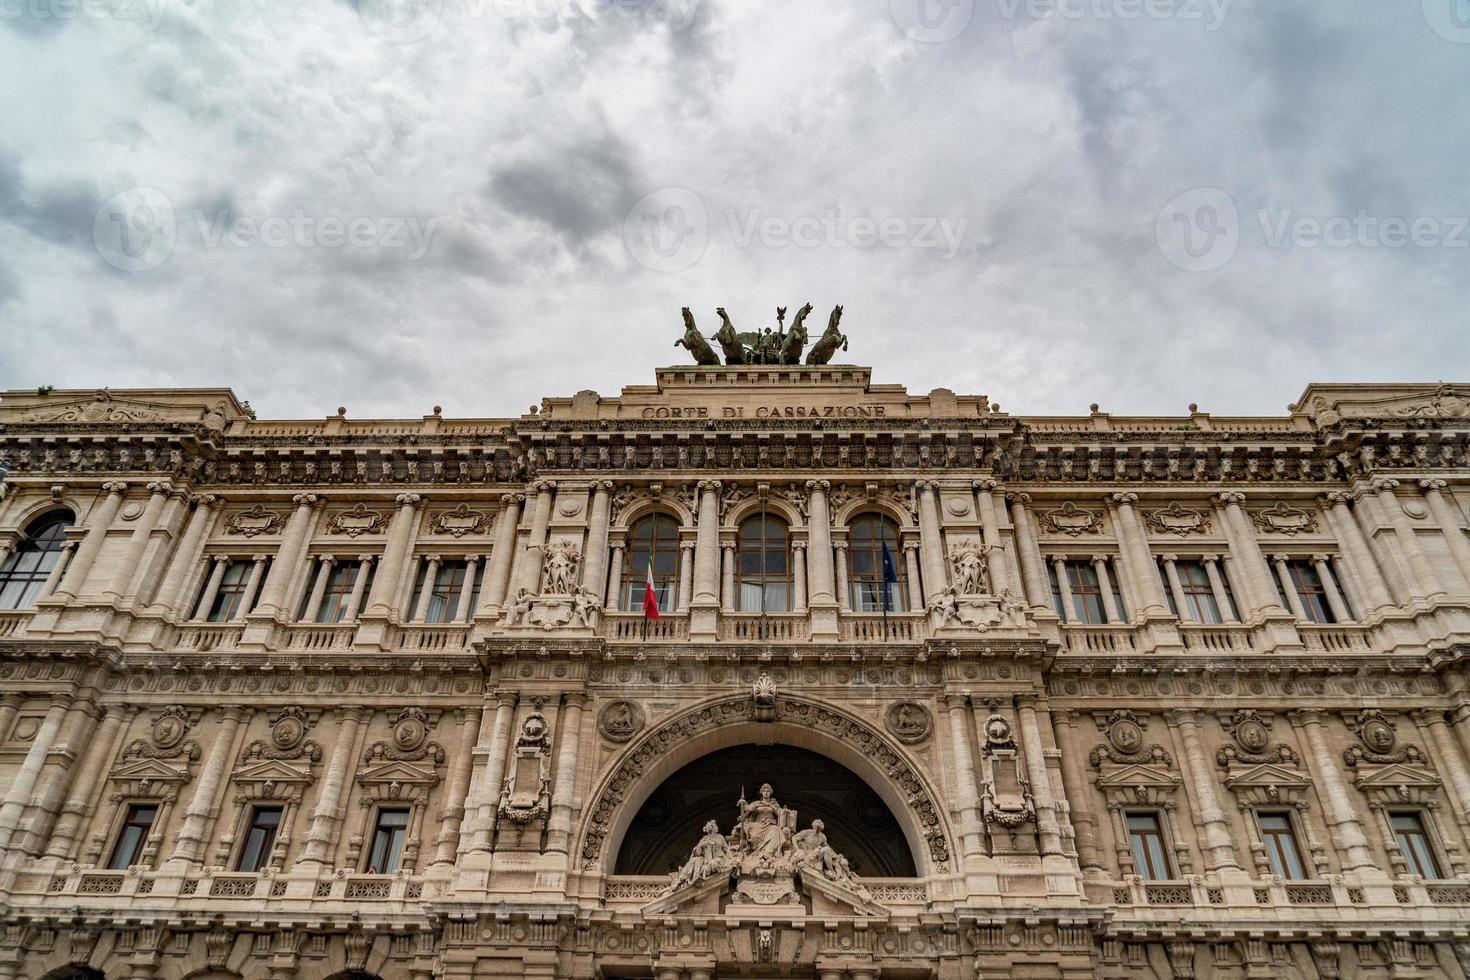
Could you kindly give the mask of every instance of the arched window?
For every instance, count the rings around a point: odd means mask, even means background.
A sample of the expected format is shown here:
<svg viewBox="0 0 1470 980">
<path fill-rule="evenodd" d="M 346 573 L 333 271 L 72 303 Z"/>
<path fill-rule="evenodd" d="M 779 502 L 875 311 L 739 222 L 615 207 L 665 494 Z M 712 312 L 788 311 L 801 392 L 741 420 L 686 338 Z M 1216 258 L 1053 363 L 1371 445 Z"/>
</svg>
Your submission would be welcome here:
<svg viewBox="0 0 1470 980">
<path fill-rule="evenodd" d="M 907 596 L 904 565 L 900 554 L 898 525 L 892 520 L 881 515 L 869 514 L 857 518 L 850 523 L 848 552 L 850 604 L 853 611 L 861 613 L 884 612 L 884 595 L 886 590 L 888 611 L 899 612 L 907 610 Z M 885 549 L 887 555 L 889 572 L 885 572 Z"/>
<path fill-rule="evenodd" d="M 34 520 L 24 533 L 16 549 L 0 566 L 0 609 L 18 609 L 28 607 L 38 596 L 41 589 L 62 557 L 62 548 L 67 528 L 74 523 L 74 516 L 68 511 L 50 513 Z"/>
<path fill-rule="evenodd" d="M 619 607 L 630 612 L 643 610 L 649 564 L 652 559 L 654 587 L 660 613 L 671 613 L 678 604 L 678 524 L 671 518 L 660 513 L 643 518 L 634 525 L 629 535 L 625 555 Z"/>
<path fill-rule="evenodd" d="M 787 527 L 779 519 L 759 514 L 741 523 L 738 542 L 739 610 L 746 612 L 788 612 L 791 607 L 790 571 Z"/>
</svg>

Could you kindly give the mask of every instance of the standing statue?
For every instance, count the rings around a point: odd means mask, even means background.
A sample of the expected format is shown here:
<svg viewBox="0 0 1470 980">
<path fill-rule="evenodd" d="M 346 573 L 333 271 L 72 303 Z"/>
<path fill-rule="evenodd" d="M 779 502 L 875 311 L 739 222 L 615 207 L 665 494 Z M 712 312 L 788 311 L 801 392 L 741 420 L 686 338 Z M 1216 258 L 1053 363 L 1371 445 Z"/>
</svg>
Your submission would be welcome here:
<svg viewBox="0 0 1470 980">
<path fill-rule="evenodd" d="M 837 305 L 831 315 L 825 331 L 813 346 L 806 359 L 808 365 L 828 364 L 839 345 L 845 352 L 848 348 L 848 338 L 837 329 L 844 309 L 841 305 Z"/>
<path fill-rule="evenodd" d="M 809 315 L 813 308 L 811 304 L 807 303 L 798 310 L 792 326 L 781 346 L 779 363 L 789 365 L 801 364 L 801 353 L 808 340 L 808 333 L 804 325 L 805 318 Z"/>
<path fill-rule="evenodd" d="M 719 358 L 700 333 L 689 308 L 685 306 L 681 311 L 685 326 L 685 331 L 683 337 L 676 341 L 674 347 L 683 346 L 689 351 L 698 365 L 719 365 Z"/>
<path fill-rule="evenodd" d="M 709 338 L 719 343 L 723 352 L 726 365 L 743 365 L 749 362 L 746 347 L 747 337 L 758 338 L 759 334 L 738 334 L 726 311 L 722 306 L 715 310 L 722 322 L 721 328 Z"/>
</svg>

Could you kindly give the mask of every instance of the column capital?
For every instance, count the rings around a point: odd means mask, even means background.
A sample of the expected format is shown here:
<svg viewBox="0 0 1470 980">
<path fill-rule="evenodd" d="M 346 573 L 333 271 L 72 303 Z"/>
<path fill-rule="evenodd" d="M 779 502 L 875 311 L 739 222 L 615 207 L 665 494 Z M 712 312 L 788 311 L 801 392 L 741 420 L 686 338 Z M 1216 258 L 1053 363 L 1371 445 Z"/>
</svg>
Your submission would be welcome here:
<svg viewBox="0 0 1470 980">
<path fill-rule="evenodd" d="M 423 495 L 418 493 L 400 493 L 395 496 L 395 502 L 401 506 L 407 508 L 415 507 L 424 500 Z"/>
<path fill-rule="evenodd" d="M 1316 707 L 1308 707 L 1291 710 L 1285 713 L 1292 719 L 1305 724 L 1321 724 L 1326 720 L 1329 714 L 1327 709 Z"/>
<path fill-rule="evenodd" d="M 1139 498 L 1137 492 L 1121 491 L 1112 494 L 1110 499 L 1116 504 L 1120 506 L 1131 505 L 1137 502 Z"/>
<path fill-rule="evenodd" d="M 330 566 L 336 562 L 337 560 L 336 556 L 331 554 L 323 554 L 317 556 L 317 559 L 321 564 Z"/>
<path fill-rule="evenodd" d="M 1323 497 L 1329 504 L 1346 506 L 1352 496 L 1347 491 L 1339 490 L 1326 492 Z"/>
<path fill-rule="evenodd" d="M 151 481 L 145 486 L 149 493 L 155 495 L 165 495 L 169 493 L 173 490 L 172 484 L 167 481 Z"/>
<path fill-rule="evenodd" d="M 979 492 L 986 492 L 995 490 L 1000 486 L 999 482 L 992 478 L 985 478 L 972 481 L 972 490 Z"/>
<path fill-rule="evenodd" d="M 1323 553 L 1316 553 L 1311 556 L 1313 563 L 1325 564 L 1331 561 L 1331 555 Z"/>
<path fill-rule="evenodd" d="M 1207 553 L 1202 555 L 1201 556 L 1201 561 L 1206 564 L 1215 564 L 1219 562 L 1221 557 L 1219 554 L 1211 553 Z"/>
<path fill-rule="evenodd" d="M 377 556 L 372 554 L 359 554 L 357 557 L 357 561 L 364 565 L 369 565 L 375 560 Z"/>
<path fill-rule="evenodd" d="M 918 542 L 909 540 L 901 543 L 901 547 L 904 552 L 917 552 L 920 546 Z"/>
<path fill-rule="evenodd" d="M 507 493 L 501 495 L 500 499 L 502 506 L 508 507 L 514 504 L 518 505 L 524 503 L 526 496 L 524 493 Z"/>
<path fill-rule="evenodd" d="M 1164 709 L 1163 714 L 1166 722 L 1172 726 L 1196 726 L 1198 718 L 1196 709 L 1185 707 Z"/>
<path fill-rule="evenodd" d="M 1090 561 L 1095 564 L 1100 563 L 1104 563 L 1108 560 L 1109 556 L 1105 554 L 1094 554 L 1090 556 Z"/>
<path fill-rule="evenodd" d="M 1466 702 L 1451 707 L 1446 713 L 1449 721 L 1453 724 L 1457 725 L 1470 719 L 1470 702 Z"/>
<path fill-rule="evenodd" d="M 847 551 L 849 547 L 849 543 L 845 540 L 833 540 L 833 549 L 841 553 Z"/>
<path fill-rule="evenodd" d="M 350 705 L 337 705 L 333 710 L 340 720 L 347 721 L 361 722 L 371 716 L 373 710 L 367 707 Z"/>
<path fill-rule="evenodd" d="M 949 691 L 944 693 L 940 696 L 946 705 L 950 710 L 963 709 L 969 707 L 970 696 L 968 692 L 956 691 Z"/>
<path fill-rule="evenodd" d="M 1178 555 L 1175 553 L 1163 553 L 1158 556 L 1165 564 L 1175 564 L 1178 560 Z"/>
<path fill-rule="evenodd" d="M 831 480 L 807 480 L 804 487 L 810 492 L 820 492 L 824 493 L 831 488 Z"/>
<path fill-rule="evenodd" d="M 259 564 L 262 564 L 268 561 L 270 557 L 268 554 L 254 554 L 251 558 L 252 562 Z"/>
<path fill-rule="evenodd" d="M 610 480 L 594 480 L 591 484 L 591 489 L 595 492 L 599 492 L 606 493 L 611 491 L 614 487 L 614 482 Z"/>
<path fill-rule="evenodd" d="M 1379 478 L 1372 481 L 1372 489 L 1377 493 L 1392 492 L 1400 485 L 1400 481 L 1390 478 Z"/>
<path fill-rule="evenodd" d="M 59 543 L 59 549 L 64 552 L 74 550 L 77 546 L 78 542 L 74 540 L 65 540 Z"/>
<path fill-rule="evenodd" d="M 124 481 L 108 481 L 101 484 L 101 489 L 110 494 L 122 495 L 126 493 L 129 485 Z"/>
<path fill-rule="evenodd" d="M 1038 694 L 1034 692 L 1021 692 L 1013 695 L 1013 703 L 1018 708 L 1023 708 L 1034 709 L 1037 705 L 1039 698 Z"/>
<path fill-rule="evenodd" d="M 1448 481 L 1437 478 L 1432 479 L 1423 479 L 1419 481 L 1419 486 L 1425 493 L 1442 491 L 1448 487 Z"/>
<path fill-rule="evenodd" d="M 477 564 L 482 560 L 484 556 L 477 554 L 466 554 L 463 559 L 467 564 Z"/>
<path fill-rule="evenodd" d="M 498 706 L 513 707 L 518 703 L 520 695 L 517 691 L 498 690 L 494 692 L 494 699 Z"/>
<path fill-rule="evenodd" d="M 1005 491 L 1006 499 L 1013 504 L 1029 504 L 1032 499 L 1031 494 L 1025 491 L 1008 491 Z"/>
<path fill-rule="evenodd" d="M 313 506 L 322 498 L 318 495 L 313 493 L 299 493 L 292 496 L 292 502 L 299 507 L 308 508 Z"/>
<path fill-rule="evenodd" d="M 538 480 L 531 483 L 531 488 L 538 494 L 546 493 L 555 490 L 557 486 L 556 480 Z"/>
<path fill-rule="evenodd" d="M 696 485 L 698 490 L 702 492 L 713 492 L 718 493 L 722 487 L 721 481 L 717 480 L 699 480 Z"/>
<path fill-rule="evenodd" d="M 232 556 L 225 554 L 214 554 L 211 559 L 215 564 L 228 564 L 233 560 Z"/>
<path fill-rule="evenodd" d="M 679 541 L 679 547 L 681 551 L 693 551 L 697 546 L 697 541 L 687 538 Z"/>
<path fill-rule="evenodd" d="M 439 554 L 427 554 L 422 556 L 426 562 L 437 564 L 442 563 L 442 556 Z"/>
<path fill-rule="evenodd" d="M 225 498 L 220 495 L 212 493 L 195 495 L 194 499 L 197 505 L 202 508 L 208 508 L 225 502 Z"/>
<path fill-rule="evenodd" d="M 805 541 L 799 540 L 794 540 L 789 543 L 793 551 L 805 551 L 809 544 Z"/>
<path fill-rule="evenodd" d="M 588 696 L 584 692 L 576 691 L 573 691 L 564 693 L 563 700 L 567 706 L 584 707 L 588 700 Z"/>
<path fill-rule="evenodd" d="M 1244 504 L 1246 497 L 1245 493 L 1238 491 L 1224 491 L 1216 495 L 1216 498 L 1220 503 L 1228 506 L 1232 504 L 1239 505 Z"/>
<path fill-rule="evenodd" d="M 1287 563 L 1290 560 L 1291 556 L 1284 554 L 1278 553 L 1271 556 L 1271 561 L 1278 565 Z"/>
</svg>

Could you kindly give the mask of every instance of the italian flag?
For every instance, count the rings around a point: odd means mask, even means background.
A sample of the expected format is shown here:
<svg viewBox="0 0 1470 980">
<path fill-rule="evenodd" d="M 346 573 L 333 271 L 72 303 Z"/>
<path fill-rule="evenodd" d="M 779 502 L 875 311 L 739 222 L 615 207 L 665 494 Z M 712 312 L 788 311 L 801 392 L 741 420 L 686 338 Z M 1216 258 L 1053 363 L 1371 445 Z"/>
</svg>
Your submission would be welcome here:
<svg viewBox="0 0 1470 980">
<path fill-rule="evenodd" d="M 654 551 L 651 545 L 646 568 L 645 593 L 643 608 L 645 619 L 656 619 L 660 618 L 658 602 L 653 573 Z"/>
</svg>

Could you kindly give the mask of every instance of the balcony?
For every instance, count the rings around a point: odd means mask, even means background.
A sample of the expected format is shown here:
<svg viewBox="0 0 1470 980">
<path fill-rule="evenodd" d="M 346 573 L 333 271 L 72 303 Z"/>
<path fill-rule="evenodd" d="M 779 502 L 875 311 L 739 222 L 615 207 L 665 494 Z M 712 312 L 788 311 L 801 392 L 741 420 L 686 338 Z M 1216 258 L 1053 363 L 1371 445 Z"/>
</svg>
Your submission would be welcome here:
<svg viewBox="0 0 1470 980">
<path fill-rule="evenodd" d="M 0 639 L 17 635 L 23 632 L 32 614 L 31 610 L 8 610 L 0 611 Z"/>
<path fill-rule="evenodd" d="M 622 642 L 680 642 L 688 640 L 688 615 L 674 614 L 661 615 L 658 620 L 646 620 L 641 612 L 603 613 L 601 620 L 602 636 L 609 641 Z"/>
<path fill-rule="evenodd" d="M 357 629 L 355 622 L 346 624 L 299 624 L 290 628 L 286 637 L 286 648 L 295 651 L 307 651 L 350 648 Z"/>
<path fill-rule="evenodd" d="M 890 613 L 885 619 L 882 615 L 860 614 L 843 614 L 839 622 L 840 639 L 844 641 L 857 642 L 913 642 L 922 641 L 928 637 L 928 614 L 919 613 Z"/>
<path fill-rule="evenodd" d="M 868 890 L 875 902 L 895 910 L 920 911 L 928 904 L 927 884 L 921 879 L 864 877 L 859 880 Z M 670 877 L 659 875 L 616 875 L 608 878 L 605 887 L 604 900 L 609 907 L 639 907 L 661 896 L 667 889 Z"/>
<path fill-rule="evenodd" d="M 1181 623 L 1179 629 L 1180 634 L 1186 648 L 1192 652 L 1209 653 L 1250 653 L 1256 649 L 1251 630 L 1241 626 L 1209 625 Z"/>
<path fill-rule="evenodd" d="M 394 647 L 401 650 L 431 653 L 462 651 L 468 649 L 471 626 L 465 623 L 444 624 L 410 623 L 398 625 L 394 629 L 391 641 Z"/>
<path fill-rule="evenodd" d="M 1330 625 L 1302 623 L 1298 625 L 1298 631 L 1307 650 L 1312 652 L 1331 653 L 1372 652 L 1366 636 L 1366 631 L 1359 627 L 1338 624 Z"/>
<path fill-rule="evenodd" d="M 1062 634 L 1067 648 L 1073 653 L 1122 653 L 1133 652 L 1136 648 L 1134 627 L 1125 625 L 1080 625 L 1071 624 L 1062 626 Z"/>
<path fill-rule="evenodd" d="M 805 613 L 757 614 L 734 613 L 721 615 L 718 636 L 721 641 L 746 642 L 782 642 L 805 641 L 810 637 L 810 619 Z"/>
<path fill-rule="evenodd" d="M 244 631 L 244 622 L 225 623 L 186 624 L 180 627 L 174 644 L 180 651 L 209 652 L 217 650 L 231 650 L 237 647 Z"/>
</svg>

